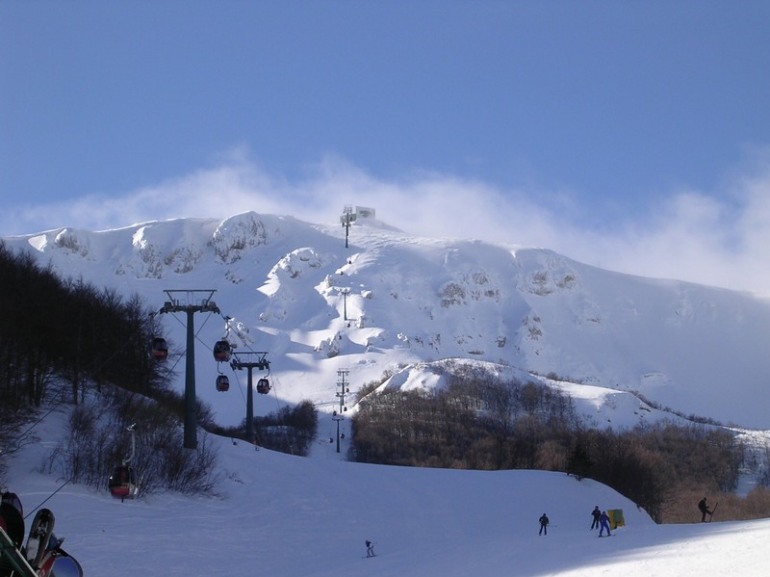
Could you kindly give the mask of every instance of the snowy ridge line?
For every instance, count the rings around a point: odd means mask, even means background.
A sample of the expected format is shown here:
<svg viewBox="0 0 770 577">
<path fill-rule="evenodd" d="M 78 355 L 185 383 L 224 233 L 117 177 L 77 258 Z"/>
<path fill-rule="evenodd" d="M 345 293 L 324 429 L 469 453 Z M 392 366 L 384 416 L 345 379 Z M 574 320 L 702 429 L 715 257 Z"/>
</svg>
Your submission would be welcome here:
<svg viewBox="0 0 770 577">
<path fill-rule="evenodd" d="M 770 430 L 770 416 L 756 400 L 766 393 L 764 375 L 770 374 L 770 355 L 766 355 L 765 337 L 770 331 L 770 302 L 747 294 L 686 283 L 630 276 L 588 266 L 548 250 L 505 246 L 459 239 L 433 239 L 408 234 L 378 222 L 356 222 L 350 229 L 350 248 L 344 246 L 344 231 L 337 226 L 310 224 L 288 217 L 248 212 L 225 219 L 179 219 L 96 232 L 66 228 L 3 239 L 13 251 L 27 251 L 63 277 L 77 277 L 125 295 L 138 294 L 153 308 L 161 307 L 164 289 L 209 286 L 216 290 L 216 302 L 240 324 L 229 332 L 238 347 L 268 351 L 272 374 L 285 383 L 280 401 L 289 404 L 309 399 L 322 408 L 333 398 L 337 367 L 349 367 L 353 389 L 410 365 L 451 358 L 510 365 L 533 375 L 570 375 L 569 394 L 592 396 L 591 386 L 624 392 L 636 391 L 639 398 L 634 404 L 606 394 L 605 399 L 638 413 L 642 402 L 681 415 L 701 415 L 705 422 L 731 423 L 749 430 Z M 210 385 L 201 385 L 198 396 L 211 407 L 216 422 L 226 426 L 242 421 L 244 410 L 236 395 L 222 396 Z M 210 322 L 200 329 L 199 339 L 212 346 L 228 329 Z M 214 363 L 200 361 L 197 370 L 201 383 L 213 383 L 218 373 Z M 184 343 L 183 328 L 165 321 L 170 343 Z M 612 407 L 605 405 L 594 417 L 617 423 L 626 417 L 603 414 Z"/>
</svg>

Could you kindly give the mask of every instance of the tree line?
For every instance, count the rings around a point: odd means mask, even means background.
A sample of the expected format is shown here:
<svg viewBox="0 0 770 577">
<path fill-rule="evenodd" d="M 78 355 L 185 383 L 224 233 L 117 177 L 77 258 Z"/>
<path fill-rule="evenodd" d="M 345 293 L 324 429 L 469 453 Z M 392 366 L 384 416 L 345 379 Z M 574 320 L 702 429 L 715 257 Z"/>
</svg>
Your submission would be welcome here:
<svg viewBox="0 0 770 577">
<path fill-rule="evenodd" d="M 744 457 L 744 449 L 731 432 L 721 428 L 695 423 L 684 426 L 668 422 L 620 431 L 586 428 L 576 414 L 570 398 L 551 388 L 536 382 L 502 381 L 480 369 L 456 373 L 444 389 L 374 392 L 380 383 L 371 383 L 359 393 L 359 409 L 352 421 L 352 446 L 350 458 L 357 461 L 398 465 L 490 470 L 505 469 L 539 469 L 565 472 L 579 479 L 590 478 L 609 485 L 648 512 L 657 522 L 690 520 L 678 502 L 690 493 L 727 494 L 735 491 Z M 757 516 L 770 514 L 770 499 Z M 688 511 L 695 510 L 692 502 Z"/>
<path fill-rule="evenodd" d="M 145 492 L 158 488 L 205 493 L 213 487 L 210 476 L 216 460 L 209 443 L 200 443 L 197 453 L 184 452 L 180 425 L 185 412 L 183 395 L 173 390 L 169 365 L 155 361 L 149 350 L 154 336 L 163 336 L 159 322 L 137 295 L 125 299 L 112 289 L 99 289 L 82 280 L 60 279 L 50 267 L 40 267 L 29 253 L 13 253 L 0 241 L 0 395 L 0 482 L 7 471 L 7 458 L 26 443 L 35 442 L 35 422 L 59 407 L 72 408 L 66 436 L 51 456 L 47 468 L 55 468 L 68 479 L 105 489 L 110 467 L 120 463 L 127 453 L 129 437 L 124 430 L 129 424 L 137 423 L 137 467 L 142 475 Z M 309 408 L 303 405 L 280 416 L 286 430 L 274 447 L 280 450 L 287 437 L 292 450 L 305 451 L 315 433 L 316 418 L 308 417 Z M 207 406 L 198 401 L 198 424 L 207 431 L 221 433 Z M 245 438 L 245 424 L 225 433 L 236 438 Z"/>
<path fill-rule="evenodd" d="M 13 254 L 4 245 L 0 244 L 0 360 L 0 390 L 4 411 L 22 411 L 37 408 L 53 396 L 75 404 L 81 403 L 90 388 L 98 390 L 105 383 L 144 394 L 163 393 L 168 390 L 168 375 L 163 365 L 154 362 L 147 353 L 152 336 L 159 333 L 159 328 L 137 295 L 125 300 L 113 290 L 97 288 L 83 280 L 59 279 L 50 268 L 40 268 L 30 254 Z"/>
<path fill-rule="evenodd" d="M 299 456 L 308 456 L 311 445 L 317 434 L 318 420 L 318 412 L 311 401 L 302 401 L 293 407 L 284 406 L 276 411 L 263 416 L 254 416 L 253 423 L 256 444 L 264 448 Z M 221 435 L 236 438 L 244 438 L 247 425 L 245 418 L 238 427 L 213 427 L 211 431 Z"/>
</svg>

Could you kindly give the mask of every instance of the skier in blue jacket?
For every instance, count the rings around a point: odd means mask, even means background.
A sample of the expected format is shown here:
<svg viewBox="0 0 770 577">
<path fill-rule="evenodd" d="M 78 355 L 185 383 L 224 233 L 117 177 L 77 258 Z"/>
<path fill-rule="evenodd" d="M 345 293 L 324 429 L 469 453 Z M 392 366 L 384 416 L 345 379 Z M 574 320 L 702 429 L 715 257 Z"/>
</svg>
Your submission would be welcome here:
<svg viewBox="0 0 770 577">
<path fill-rule="evenodd" d="M 603 536 L 605 528 L 608 536 L 611 536 L 610 527 L 610 519 L 606 512 L 607 511 L 602 511 L 600 518 L 600 530 L 599 537 Z"/>
</svg>

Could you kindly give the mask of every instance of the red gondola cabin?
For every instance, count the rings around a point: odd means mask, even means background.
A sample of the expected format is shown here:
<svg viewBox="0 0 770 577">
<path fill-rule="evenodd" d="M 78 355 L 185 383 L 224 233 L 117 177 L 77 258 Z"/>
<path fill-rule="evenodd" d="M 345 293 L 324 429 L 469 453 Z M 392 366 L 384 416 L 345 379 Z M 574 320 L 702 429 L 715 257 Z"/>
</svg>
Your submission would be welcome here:
<svg viewBox="0 0 770 577">
<path fill-rule="evenodd" d="M 122 465 L 115 468 L 108 482 L 108 487 L 112 496 L 121 500 L 134 498 L 138 492 L 138 488 L 134 481 L 133 469 L 126 465 Z"/>
<path fill-rule="evenodd" d="M 260 378 L 257 384 L 257 392 L 261 394 L 268 394 L 270 390 L 270 386 L 269 381 L 265 378 Z"/>
<path fill-rule="evenodd" d="M 217 362 L 228 362 L 231 357 L 231 353 L 232 349 L 230 343 L 226 340 L 221 340 L 216 342 L 213 351 L 213 356 Z"/>
<path fill-rule="evenodd" d="M 220 392 L 225 392 L 229 390 L 229 378 L 225 375 L 218 375 L 216 381 L 216 390 Z"/>
<path fill-rule="evenodd" d="M 159 337 L 155 337 L 152 341 L 151 349 L 151 353 L 153 357 L 157 360 L 166 360 L 168 356 L 168 347 L 165 339 Z"/>
</svg>

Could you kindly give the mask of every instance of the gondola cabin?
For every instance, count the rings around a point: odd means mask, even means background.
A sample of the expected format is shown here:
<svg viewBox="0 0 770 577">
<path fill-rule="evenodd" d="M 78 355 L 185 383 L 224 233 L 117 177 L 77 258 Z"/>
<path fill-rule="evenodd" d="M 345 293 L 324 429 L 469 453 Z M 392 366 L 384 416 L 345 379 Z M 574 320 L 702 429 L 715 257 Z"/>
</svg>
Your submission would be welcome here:
<svg viewBox="0 0 770 577">
<path fill-rule="evenodd" d="M 111 494 L 114 498 L 118 498 L 122 501 L 126 499 L 132 499 L 138 494 L 138 488 L 134 480 L 133 470 L 128 465 L 122 465 L 115 468 L 108 482 L 108 487 Z"/>
<path fill-rule="evenodd" d="M 260 378 L 257 384 L 257 392 L 261 394 L 268 394 L 270 390 L 270 385 L 268 379 L 264 378 Z"/>
<path fill-rule="evenodd" d="M 230 343 L 226 340 L 221 340 L 216 342 L 213 351 L 213 356 L 217 362 L 228 362 L 231 357 L 231 353 L 232 349 Z"/>
<path fill-rule="evenodd" d="M 156 337 L 152 339 L 151 349 L 151 353 L 153 357 L 157 360 L 166 360 L 168 356 L 168 347 L 165 339 L 160 337 Z"/>
<path fill-rule="evenodd" d="M 229 378 L 225 375 L 218 375 L 216 381 L 216 390 L 220 392 L 227 392 L 229 389 Z"/>
</svg>

